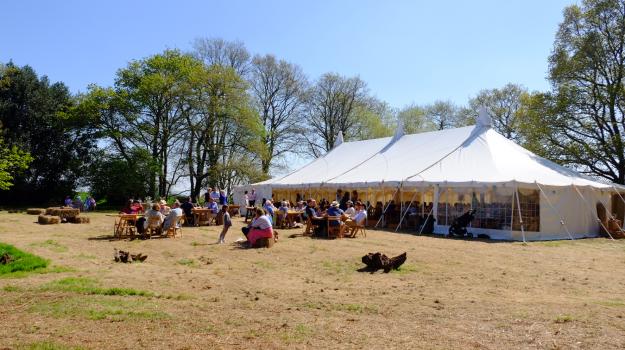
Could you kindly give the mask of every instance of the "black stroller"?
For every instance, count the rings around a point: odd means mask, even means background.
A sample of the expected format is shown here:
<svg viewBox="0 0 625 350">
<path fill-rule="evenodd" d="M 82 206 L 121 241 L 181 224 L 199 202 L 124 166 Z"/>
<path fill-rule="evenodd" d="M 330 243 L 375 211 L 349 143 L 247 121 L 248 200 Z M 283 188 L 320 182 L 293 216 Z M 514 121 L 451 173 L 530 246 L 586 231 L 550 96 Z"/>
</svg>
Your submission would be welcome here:
<svg viewBox="0 0 625 350">
<path fill-rule="evenodd" d="M 467 232 L 467 227 L 475 217 L 475 211 L 476 210 L 472 209 L 467 212 L 453 220 L 452 224 L 449 229 L 449 233 L 448 233 L 447 237 L 451 238 L 452 237 L 465 237 L 472 238 L 474 234 Z"/>
</svg>

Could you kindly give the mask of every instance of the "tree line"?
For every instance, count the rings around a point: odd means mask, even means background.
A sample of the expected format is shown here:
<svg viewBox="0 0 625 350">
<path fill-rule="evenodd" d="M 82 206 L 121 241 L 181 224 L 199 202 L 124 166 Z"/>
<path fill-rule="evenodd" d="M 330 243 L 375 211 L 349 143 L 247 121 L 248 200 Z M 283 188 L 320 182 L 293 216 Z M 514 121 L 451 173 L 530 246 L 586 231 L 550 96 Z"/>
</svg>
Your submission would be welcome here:
<svg viewBox="0 0 625 350">
<path fill-rule="evenodd" d="M 407 134 L 471 125 L 480 106 L 488 107 L 497 132 L 539 155 L 597 178 L 625 184 L 624 116 L 625 100 L 623 81 L 625 73 L 625 0 L 584 0 L 582 4 L 566 7 L 548 60 L 550 91 L 530 91 L 517 83 L 480 91 L 463 106 L 444 100 L 395 108 L 374 96 L 361 78 L 328 73 L 311 80 L 298 65 L 270 55 L 252 55 L 241 42 L 210 38 L 198 38 L 189 52 L 170 50 L 132 61 L 117 71 L 113 86 L 90 85 L 85 93 L 71 94 L 63 83 L 50 83 L 46 76 L 39 76 L 28 66 L 20 67 L 11 62 L 0 65 L 0 196 L 3 203 L 56 201 L 82 187 L 88 187 L 95 196 L 116 204 L 131 196 L 171 197 L 182 186 L 194 197 L 209 186 L 229 189 L 238 184 L 260 181 L 288 167 L 289 153 L 319 157 L 331 149 L 340 131 L 347 141 L 391 136 L 400 119 Z"/>
</svg>

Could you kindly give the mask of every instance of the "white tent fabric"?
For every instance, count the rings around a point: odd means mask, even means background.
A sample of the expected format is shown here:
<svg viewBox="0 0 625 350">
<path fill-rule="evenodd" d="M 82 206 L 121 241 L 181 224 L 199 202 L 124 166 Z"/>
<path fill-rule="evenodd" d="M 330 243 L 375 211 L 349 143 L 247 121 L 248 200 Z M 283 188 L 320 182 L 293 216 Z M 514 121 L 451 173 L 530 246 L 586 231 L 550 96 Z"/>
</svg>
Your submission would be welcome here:
<svg viewBox="0 0 625 350">
<path fill-rule="evenodd" d="M 529 239 L 547 239 L 577 237 L 593 236 L 598 234 L 595 205 L 599 201 L 609 208 L 610 194 L 615 192 L 613 184 L 601 183 L 538 156 L 514 143 L 491 129 L 489 117 L 481 113 L 476 126 L 405 135 L 401 126 L 394 137 L 339 143 L 328 153 L 305 166 L 285 176 L 268 180 L 245 188 L 255 187 L 268 199 L 273 189 L 303 189 L 320 187 L 347 188 L 418 188 L 423 187 L 448 188 L 473 188 L 481 186 L 504 186 L 537 190 L 539 185 L 545 188 L 553 207 L 548 204 L 541 192 L 540 219 L 540 232 L 531 233 Z M 491 230 L 483 230 L 494 238 L 519 239 L 519 232 Z M 445 227 L 436 226 L 438 231 L 443 231 Z"/>
</svg>

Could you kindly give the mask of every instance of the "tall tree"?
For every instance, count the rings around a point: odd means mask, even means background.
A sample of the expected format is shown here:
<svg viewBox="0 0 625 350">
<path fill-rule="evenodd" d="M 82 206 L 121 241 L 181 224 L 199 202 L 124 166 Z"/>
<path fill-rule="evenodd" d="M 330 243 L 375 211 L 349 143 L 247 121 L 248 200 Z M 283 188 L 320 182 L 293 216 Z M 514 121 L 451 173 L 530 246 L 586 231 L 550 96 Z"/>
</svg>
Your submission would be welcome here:
<svg viewBox="0 0 625 350">
<path fill-rule="evenodd" d="M 133 61 L 125 68 L 118 70 L 114 89 L 104 89 L 92 87 L 90 95 L 92 99 L 100 99 L 100 124 L 106 136 L 112 141 L 112 145 L 128 162 L 132 164 L 131 149 L 138 148 L 148 150 L 153 162 L 158 165 L 157 169 L 151 168 L 149 179 L 149 195 L 156 197 L 168 195 L 182 168 L 181 158 L 170 156 L 180 152 L 186 129 L 185 119 L 189 113 L 189 96 L 203 69 L 203 64 L 191 56 L 175 50 L 166 50 L 165 52 L 140 60 Z"/>
<path fill-rule="evenodd" d="M 241 41 L 229 41 L 219 38 L 197 38 L 193 43 L 193 55 L 197 58 L 202 61 L 208 66 L 213 66 L 213 65 L 232 68 L 240 76 L 246 78 L 251 69 L 250 60 L 251 56 Z"/>
<path fill-rule="evenodd" d="M 333 73 L 326 73 L 320 77 L 311 90 L 307 106 L 307 113 L 308 129 L 305 135 L 305 141 L 307 145 L 307 150 L 313 157 L 318 157 L 333 148 L 337 134 L 341 131 L 348 140 L 351 136 L 354 127 L 358 122 L 358 117 L 355 112 L 359 104 L 365 103 L 368 96 L 368 90 L 365 82 L 358 77 L 349 78 Z"/>
<path fill-rule="evenodd" d="M 520 85 L 510 83 L 501 88 L 489 89 L 482 90 L 473 98 L 469 100 L 470 109 L 477 115 L 480 107 L 484 106 L 489 110 L 492 121 L 493 128 L 509 139 L 519 143 L 523 143 L 522 133 L 520 129 L 521 125 L 519 110 L 521 109 L 522 99 L 528 93 L 526 89 Z"/>
<path fill-rule="evenodd" d="M 398 113 L 398 116 L 402 121 L 404 129 L 406 134 L 412 134 L 427 131 L 435 130 L 436 127 L 432 121 L 428 117 L 427 112 L 427 108 L 414 104 L 403 107 Z"/>
<path fill-rule="evenodd" d="M 252 59 L 251 77 L 251 89 L 254 101 L 265 130 L 264 137 L 262 141 L 266 146 L 266 152 L 261 160 L 261 169 L 264 174 L 268 174 L 271 166 L 276 158 L 280 157 L 289 152 L 293 152 L 296 148 L 299 134 L 301 134 L 301 121 L 304 110 L 304 100 L 307 87 L 307 80 L 300 67 L 282 60 L 278 60 L 272 55 L 256 56 Z"/>
<path fill-rule="evenodd" d="M 4 141 L 9 149 L 20 149 L 30 154 L 33 160 L 27 170 L 14 176 L 14 185 L 11 189 L 0 193 L 0 201 L 6 203 L 59 201 L 65 196 L 73 193 L 86 170 L 87 165 L 96 146 L 97 136 L 92 120 L 76 113 L 75 100 L 63 83 L 51 84 L 46 76 L 39 77 L 29 66 L 20 67 L 10 64 L 0 65 L 0 119 Z"/>
<path fill-rule="evenodd" d="M 564 20 L 560 25 L 555 39 L 553 52 L 549 59 L 550 66 L 549 76 L 553 89 L 542 107 L 544 114 L 540 121 L 545 126 L 543 135 L 556 152 L 554 160 L 570 165 L 589 174 L 622 184 L 625 183 L 625 91 L 624 87 L 625 67 L 625 0 L 583 0 L 581 6 L 573 5 L 564 9 Z"/>
<path fill-rule="evenodd" d="M 4 140 L 0 136 L 0 190 L 8 190 L 12 187 L 14 176 L 27 169 L 29 165 L 32 161 L 32 157 L 28 153 L 23 151 L 16 146 L 8 147 L 4 144 Z M 0 134 L 1 136 L 1 129 Z"/>
<path fill-rule="evenodd" d="M 436 130 L 441 130 L 458 127 L 466 125 L 467 121 L 461 118 L 459 113 L 460 109 L 450 101 L 435 101 L 434 103 L 425 107 L 426 117 L 431 124 L 433 124 Z"/>
</svg>

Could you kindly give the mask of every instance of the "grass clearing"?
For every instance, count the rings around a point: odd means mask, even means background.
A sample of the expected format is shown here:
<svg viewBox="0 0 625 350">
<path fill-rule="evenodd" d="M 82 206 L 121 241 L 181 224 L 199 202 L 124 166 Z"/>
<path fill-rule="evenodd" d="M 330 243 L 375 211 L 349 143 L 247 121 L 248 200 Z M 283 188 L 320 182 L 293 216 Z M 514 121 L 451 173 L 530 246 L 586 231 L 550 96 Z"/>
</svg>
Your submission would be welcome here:
<svg viewBox="0 0 625 350">
<path fill-rule="evenodd" d="M 21 345 L 16 348 L 19 350 L 81 350 L 86 349 L 82 347 L 72 346 L 68 346 L 60 344 L 55 342 L 47 341 L 38 342 L 32 343 L 25 345 Z"/>
<path fill-rule="evenodd" d="M 54 252 L 59 253 L 67 252 L 68 250 L 67 246 L 65 246 L 54 240 L 50 239 L 44 241 L 35 243 L 31 243 L 30 246 L 35 247 L 42 247 Z"/>
<path fill-rule="evenodd" d="M 170 315 L 158 309 L 158 305 L 148 299 L 104 299 L 100 296 L 92 296 L 90 297 L 67 297 L 60 300 L 48 301 L 43 301 L 39 302 L 30 308 L 29 311 L 46 315 L 56 318 L 73 318 L 77 317 L 92 320 L 101 320 L 106 319 L 112 321 L 139 320 L 157 320 L 170 318 Z"/>
<path fill-rule="evenodd" d="M 0 264 L 0 275 L 10 275 L 19 272 L 29 272 L 45 268 L 47 268 L 49 261 L 40 257 L 20 250 L 9 244 L 0 243 L 0 256 L 7 254 L 13 260 L 7 264 Z"/>
<path fill-rule="evenodd" d="M 127 288 L 103 288 L 99 287 L 97 280 L 91 278 L 75 277 L 69 277 L 55 281 L 54 281 L 44 285 L 40 288 L 43 291 L 55 291 L 70 292 L 82 294 L 115 296 L 131 296 L 154 297 L 156 294 L 152 292 Z"/>
<path fill-rule="evenodd" d="M 548 348 L 555 344 L 560 348 L 622 349 L 624 338 L 625 300 L 622 296 L 625 283 L 625 241 L 590 239 L 564 243 L 531 242 L 524 246 L 510 242 L 490 243 L 401 234 L 379 230 L 368 230 L 366 238 L 327 240 L 301 237 L 301 230 L 280 230 L 283 237 L 299 234 L 293 238 L 279 240 L 272 249 L 244 250 L 231 243 L 241 237 L 242 218 L 235 217 L 225 245 L 201 245 L 219 235 L 220 227 L 183 227 L 184 235 L 175 239 L 110 240 L 114 218 L 100 213 L 90 213 L 90 225 L 37 225 L 30 216 L 0 212 L 0 241 L 23 248 L 53 240 L 67 247 L 68 252 L 60 255 L 47 248 L 36 248 L 41 257 L 52 259 L 47 268 L 8 274 L 19 281 L 0 277 L 0 312 L 6 320 L 0 328 L 1 348 L 55 341 L 51 346 L 78 345 L 93 349 L 118 348 L 200 349 L 211 348 L 375 348 L 444 349 L 451 348 L 488 349 Z M 358 272 L 363 254 L 378 251 L 392 257 L 407 251 L 406 264 L 390 274 Z M 109 257 L 114 248 L 149 256 L 143 264 L 117 264 Z M 66 272 L 55 276 L 40 273 L 53 271 Z M 62 231 L 64 238 L 53 237 Z"/>
</svg>

